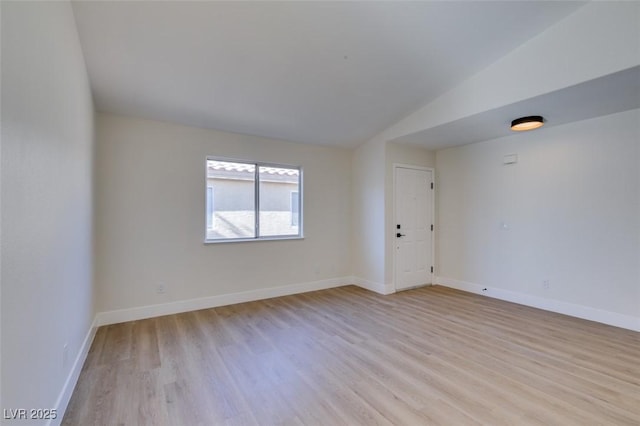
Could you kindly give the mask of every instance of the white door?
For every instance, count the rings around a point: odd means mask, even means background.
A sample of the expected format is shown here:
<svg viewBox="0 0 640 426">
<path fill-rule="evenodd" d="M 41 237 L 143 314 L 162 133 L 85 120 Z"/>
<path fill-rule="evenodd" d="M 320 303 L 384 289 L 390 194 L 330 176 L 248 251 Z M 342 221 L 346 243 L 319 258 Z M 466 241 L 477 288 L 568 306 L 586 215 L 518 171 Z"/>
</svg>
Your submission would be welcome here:
<svg viewBox="0 0 640 426">
<path fill-rule="evenodd" d="M 432 283 L 433 268 L 432 270 L 433 208 L 433 174 L 431 170 L 416 169 L 396 166 L 394 190 L 395 194 L 395 227 L 394 231 L 395 245 L 395 290 L 400 290 Z"/>
</svg>

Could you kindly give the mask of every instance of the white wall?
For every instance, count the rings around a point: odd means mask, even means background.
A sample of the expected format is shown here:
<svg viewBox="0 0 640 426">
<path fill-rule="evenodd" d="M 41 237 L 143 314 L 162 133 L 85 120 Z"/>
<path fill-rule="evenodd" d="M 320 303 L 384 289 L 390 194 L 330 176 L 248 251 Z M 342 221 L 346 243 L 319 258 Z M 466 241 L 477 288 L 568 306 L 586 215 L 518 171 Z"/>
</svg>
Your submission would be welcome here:
<svg viewBox="0 0 640 426">
<path fill-rule="evenodd" d="M 2 82 L 1 211 L 1 279 L 2 291 L 1 320 L 2 355 L 1 366 L 2 408 L 63 408 L 75 381 L 65 388 L 65 383 L 72 371 L 73 364 L 90 330 L 93 317 L 92 264 L 92 186 L 93 106 L 87 77 L 71 8 L 69 2 L 2 2 Z M 68 357 L 63 357 L 63 344 L 68 344 Z M 20 420 L 15 424 L 45 423 Z"/>
<path fill-rule="evenodd" d="M 353 261 L 352 270 L 358 284 L 384 293 L 385 277 L 385 155 L 385 143 L 366 143 L 354 150 L 352 167 L 353 175 L 353 215 L 352 220 L 353 252 Z"/>
<path fill-rule="evenodd" d="M 351 240 L 350 231 L 351 209 L 351 150 L 291 143 L 147 120 L 100 114 L 97 120 L 97 182 L 96 225 L 97 238 L 96 277 L 98 288 L 99 311 L 110 311 L 248 291 L 258 291 L 275 287 L 346 277 L 351 275 Z M 302 166 L 304 183 L 304 240 L 246 242 L 205 245 L 205 160 L 207 155 Z M 167 285 L 166 294 L 156 294 L 155 289 L 159 282 Z"/>
<path fill-rule="evenodd" d="M 612 319 L 617 324 L 630 327 L 640 322 L 640 109 L 512 136 L 481 143 L 438 151 L 436 155 L 438 256 L 436 270 L 444 283 L 488 287 L 508 291 L 546 306 L 544 299 L 566 303 L 565 308 L 585 307 L 594 309 L 576 309 L 575 313 L 603 311 L 600 320 Z M 514 165 L 502 165 L 503 155 L 517 152 L 519 161 Z M 549 278 L 550 288 L 545 290 L 541 282 Z M 507 223 L 508 230 L 501 229 L 501 222 Z"/>
</svg>

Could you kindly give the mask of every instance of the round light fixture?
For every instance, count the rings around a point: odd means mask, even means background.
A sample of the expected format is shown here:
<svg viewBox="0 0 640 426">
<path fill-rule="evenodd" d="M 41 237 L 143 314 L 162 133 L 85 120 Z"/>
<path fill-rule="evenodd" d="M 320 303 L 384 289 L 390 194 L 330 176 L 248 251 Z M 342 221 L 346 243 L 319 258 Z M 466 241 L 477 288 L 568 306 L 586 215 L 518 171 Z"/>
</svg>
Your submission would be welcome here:
<svg viewBox="0 0 640 426">
<path fill-rule="evenodd" d="M 540 127 L 544 125 L 544 120 L 542 116 L 526 116 L 528 117 L 523 117 L 516 119 L 511 122 L 511 130 L 516 131 L 526 131 L 535 129 Z"/>
</svg>

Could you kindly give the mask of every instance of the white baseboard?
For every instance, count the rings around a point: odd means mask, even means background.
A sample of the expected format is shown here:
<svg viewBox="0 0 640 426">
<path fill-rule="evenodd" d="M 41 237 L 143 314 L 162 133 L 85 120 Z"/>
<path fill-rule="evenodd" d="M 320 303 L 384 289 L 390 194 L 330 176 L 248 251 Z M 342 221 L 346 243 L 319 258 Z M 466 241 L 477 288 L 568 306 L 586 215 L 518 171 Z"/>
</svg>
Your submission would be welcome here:
<svg viewBox="0 0 640 426">
<path fill-rule="evenodd" d="M 101 326 L 123 322 L 179 313 L 258 300 L 338 287 L 351 283 L 351 277 L 341 277 L 332 279 L 254 290 L 178 301 L 162 304 L 150 305 L 127 309 L 102 312 L 97 314 L 95 322 L 97 326 Z"/>
<path fill-rule="evenodd" d="M 435 282 L 440 285 L 481 295 L 541 309 L 601 323 L 640 332 L 640 318 L 594 308 L 526 294 L 502 289 L 484 286 L 475 283 L 463 281 L 445 277 L 436 277 Z"/>
<path fill-rule="evenodd" d="M 395 290 L 392 284 L 388 284 L 378 283 L 371 281 L 355 276 L 351 277 L 351 283 L 365 289 L 384 295 L 395 293 Z"/>
<path fill-rule="evenodd" d="M 95 319 L 87 333 L 61 391 L 58 397 L 54 407 L 57 411 L 57 417 L 48 421 L 47 426 L 56 426 L 60 425 L 67 408 L 85 362 L 95 336 L 97 329 L 96 323 Z"/>
</svg>

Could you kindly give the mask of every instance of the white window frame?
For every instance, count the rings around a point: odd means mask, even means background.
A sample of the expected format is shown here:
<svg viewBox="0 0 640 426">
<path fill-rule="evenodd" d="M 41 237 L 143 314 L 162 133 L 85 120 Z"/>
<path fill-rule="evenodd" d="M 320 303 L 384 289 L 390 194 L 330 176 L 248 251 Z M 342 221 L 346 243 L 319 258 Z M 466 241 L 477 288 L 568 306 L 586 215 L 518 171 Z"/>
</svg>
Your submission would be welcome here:
<svg viewBox="0 0 640 426">
<path fill-rule="evenodd" d="M 230 158 L 213 156 L 207 156 L 205 162 L 205 221 L 205 237 L 204 244 L 211 244 L 260 241 L 289 240 L 293 240 L 304 239 L 303 228 L 303 170 L 301 166 L 278 163 L 271 163 Z M 207 197 L 208 161 L 218 161 L 255 165 L 254 188 L 255 237 L 226 238 L 221 238 L 211 239 L 207 238 Z M 299 171 L 298 186 L 298 206 L 299 210 L 298 219 L 298 233 L 296 234 L 277 236 L 260 236 L 260 186 L 259 171 L 260 167 L 269 167 L 295 169 Z"/>
<path fill-rule="evenodd" d="M 215 201 L 213 187 L 209 186 L 207 181 L 205 200 L 206 206 L 206 225 L 207 231 L 215 226 L 215 218 L 214 214 L 215 208 Z M 210 201 L 208 200 L 210 196 Z"/>
<path fill-rule="evenodd" d="M 291 225 L 294 226 L 299 226 L 300 220 L 300 192 L 298 188 L 298 191 L 291 191 L 290 196 L 290 201 L 291 221 Z M 297 197 L 297 210 L 298 211 L 294 212 L 294 204 L 293 200 L 296 199 Z M 295 222 L 298 222 L 294 224 L 294 214 L 297 214 Z M 294 197 L 294 192 L 296 195 L 295 199 Z"/>
</svg>

